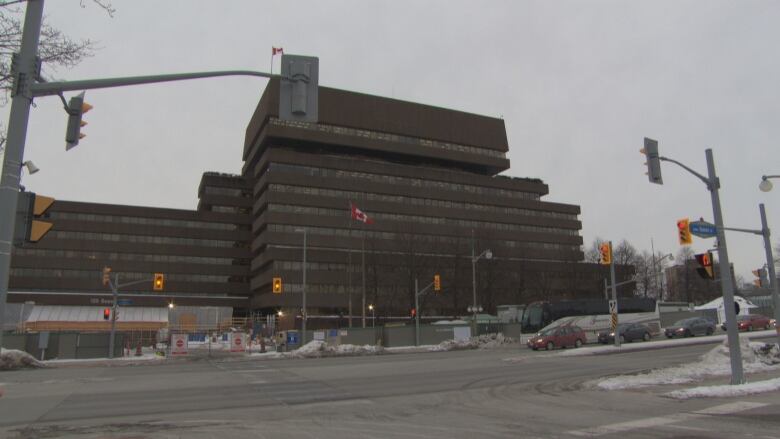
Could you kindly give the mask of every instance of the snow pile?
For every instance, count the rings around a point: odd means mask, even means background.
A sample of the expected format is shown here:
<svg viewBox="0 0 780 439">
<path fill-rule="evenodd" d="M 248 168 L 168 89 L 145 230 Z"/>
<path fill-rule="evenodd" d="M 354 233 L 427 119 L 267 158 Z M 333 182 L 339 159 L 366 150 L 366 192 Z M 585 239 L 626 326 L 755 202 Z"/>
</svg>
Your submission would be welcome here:
<svg viewBox="0 0 780 439">
<path fill-rule="evenodd" d="M 773 379 L 738 385 L 725 385 L 697 387 L 693 388 L 674 391 L 667 394 L 667 396 L 677 399 L 686 399 L 704 397 L 737 397 L 780 390 L 780 378 Z"/>
<path fill-rule="evenodd" d="M 467 340 L 448 340 L 436 345 L 429 347 L 428 350 L 436 352 L 441 351 L 463 350 L 472 349 L 489 349 L 516 343 L 514 338 L 504 336 L 502 333 L 493 333 L 489 334 L 484 334 L 477 337 L 472 337 Z"/>
<path fill-rule="evenodd" d="M 26 352 L 18 350 L 13 350 L 3 349 L 0 352 L 0 370 L 12 370 L 24 368 L 41 367 L 45 367 L 45 365 Z"/>
<path fill-rule="evenodd" d="M 668 384 L 682 384 L 701 380 L 707 377 L 722 376 L 727 376 L 731 374 L 730 360 L 728 347 L 726 341 L 702 356 L 700 361 L 673 367 L 655 369 L 643 374 L 611 377 L 595 383 L 596 387 L 606 390 L 612 390 Z M 772 349 L 766 348 L 764 343 L 752 343 L 744 337 L 740 342 L 744 373 L 751 373 L 769 371 L 778 369 L 774 365 L 780 363 L 776 346 Z"/>
<path fill-rule="evenodd" d="M 334 346 L 321 341 L 315 341 L 310 342 L 296 350 L 291 352 L 285 353 L 284 357 L 301 358 L 313 358 L 337 356 L 375 355 L 383 353 L 384 349 L 380 346 L 366 345 L 361 346 L 346 344 Z"/>
</svg>

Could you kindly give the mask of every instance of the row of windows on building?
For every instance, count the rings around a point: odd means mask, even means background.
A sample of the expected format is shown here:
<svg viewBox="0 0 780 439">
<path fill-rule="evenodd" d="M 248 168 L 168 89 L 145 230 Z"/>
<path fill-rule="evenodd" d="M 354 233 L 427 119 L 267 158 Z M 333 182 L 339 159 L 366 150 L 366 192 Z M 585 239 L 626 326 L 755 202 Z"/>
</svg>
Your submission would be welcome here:
<svg viewBox="0 0 780 439">
<path fill-rule="evenodd" d="M 122 224 L 129 224 L 148 225 L 191 228 L 217 230 L 237 230 L 236 224 L 186 220 L 181 220 L 127 216 L 65 212 L 51 211 L 50 218 L 55 219 L 72 220 L 88 222 L 102 222 Z"/>
<path fill-rule="evenodd" d="M 85 279 L 92 278 L 96 280 L 102 279 L 102 271 L 98 270 L 76 270 L 62 269 L 40 268 L 11 268 L 11 276 L 18 277 L 33 277 L 42 279 L 57 278 L 74 278 Z M 203 282 L 224 283 L 234 281 L 238 278 L 240 282 L 245 282 L 245 277 L 238 277 L 222 275 L 182 274 L 171 274 L 165 273 L 165 279 L 170 281 L 193 282 Z M 151 287 L 153 273 L 123 272 L 120 275 L 120 283 L 128 281 L 149 279 L 150 287 Z"/>
<path fill-rule="evenodd" d="M 384 221 L 398 221 L 432 225 L 453 226 L 468 228 L 541 233 L 545 233 L 569 236 L 578 236 L 580 232 L 576 229 L 569 229 L 518 224 L 511 224 L 479 221 L 460 219 L 397 214 L 378 212 L 368 212 L 369 217 L 377 222 Z M 338 217 L 346 217 L 348 210 L 333 209 L 292 205 L 269 203 L 267 207 L 268 211 L 272 212 L 293 213 L 297 214 Z"/>
<path fill-rule="evenodd" d="M 235 197 L 250 198 L 252 194 L 250 189 L 231 188 L 223 187 L 209 186 L 204 187 L 204 193 L 208 195 L 218 195 Z"/>
<path fill-rule="evenodd" d="M 307 227 L 307 232 L 314 235 L 337 236 L 360 238 L 365 237 L 370 240 L 380 239 L 404 243 L 411 239 L 417 242 L 424 242 L 441 245 L 441 249 L 449 249 L 453 245 L 458 243 L 458 239 L 450 236 L 430 235 L 417 234 L 413 235 L 407 235 L 391 232 L 366 231 L 355 229 L 343 229 L 320 227 Z M 577 252 L 581 250 L 579 245 L 569 244 L 503 240 L 495 243 L 504 247 L 512 248 Z M 300 226 L 276 224 L 267 224 L 267 230 L 271 232 L 292 233 L 300 233 Z"/>
<path fill-rule="evenodd" d="M 168 263 L 184 263 L 214 265 L 249 265 L 249 259 L 241 259 L 193 256 L 149 254 L 81 251 L 26 248 L 15 248 L 13 254 L 17 256 L 49 257 L 54 258 L 66 258 L 70 259 L 77 258 L 104 262 L 117 261 L 155 262 Z"/>
<path fill-rule="evenodd" d="M 363 179 L 378 183 L 438 189 L 461 193 L 464 192 L 479 195 L 518 199 L 540 200 L 540 195 L 536 193 L 473 185 L 398 176 L 324 168 L 276 163 L 270 163 L 266 172 L 284 172 L 308 175 L 318 177 Z"/>
<path fill-rule="evenodd" d="M 500 151 L 484 148 L 407 136 L 402 135 L 379 132 L 371 130 L 359 129 L 323 124 L 315 124 L 297 121 L 290 121 L 271 118 L 269 124 L 280 126 L 284 126 L 328 133 L 380 140 L 434 148 L 467 153 L 497 158 L 505 159 L 505 153 Z"/>
<path fill-rule="evenodd" d="M 577 214 L 563 213 L 544 210 L 525 209 L 519 208 L 480 204 L 425 198 L 409 197 L 403 196 L 340 190 L 280 184 L 268 184 L 268 190 L 273 192 L 292 193 L 306 195 L 324 196 L 344 199 L 359 200 L 363 199 L 367 200 L 405 204 L 419 206 L 425 206 L 471 210 L 475 210 L 487 213 L 508 214 L 571 220 L 577 220 Z"/>
<path fill-rule="evenodd" d="M 100 233 L 73 231 L 52 231 L 46 236 L 56 239 L 90 240 L 95 241 L 129 242 L 134 243 L 165 244 L 227 248 L 248 246 L 247 242 L 191 238 L 153 236 L 120 234 L 113 233 Z"/>
<path fill-rule="evenodd" d="M 246 214 L 250 213 L 251 208 L 235 206 L 212 205 L 209 211 L 223 213 Z"/>
</svg>

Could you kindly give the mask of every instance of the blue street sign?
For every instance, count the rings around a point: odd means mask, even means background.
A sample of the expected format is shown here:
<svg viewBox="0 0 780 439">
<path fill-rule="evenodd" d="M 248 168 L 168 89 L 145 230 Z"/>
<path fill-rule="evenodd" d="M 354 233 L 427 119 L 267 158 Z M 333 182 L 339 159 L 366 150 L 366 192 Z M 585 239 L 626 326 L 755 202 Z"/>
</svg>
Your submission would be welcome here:
<svg viewBox="0 0 780 439">
<path fill-rule="evenodd" d="M 133 303 L 131 299 L 118 299 L 117 301 L 117 305 L 122 306 L 127 306 L 132 304 Z"/>
<path fill-rule="evenodd" d="M 703 221 L 693 221 L 695 222 L 690 222 L 689 227 L 690 231 L 692 234 L 701 238 L 708 238 L 716 236 L 717 232 L 714 224 Z"/>
</svg>

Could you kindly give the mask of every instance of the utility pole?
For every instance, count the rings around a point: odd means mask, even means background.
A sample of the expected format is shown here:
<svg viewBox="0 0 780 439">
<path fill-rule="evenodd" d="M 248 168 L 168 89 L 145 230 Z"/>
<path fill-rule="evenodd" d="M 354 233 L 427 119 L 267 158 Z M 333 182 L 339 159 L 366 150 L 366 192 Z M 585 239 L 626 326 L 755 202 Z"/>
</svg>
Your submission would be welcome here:
<svg viewBox="0 0 780 439">
<path fill-rule="evenodd" d="M 115 343 L 115 335 L 117 315 L 118 297 L 119 273 L 115 273 L 115 278 L 114 283 L 110 283 L 111 288 L 112 292 L 112 303 L 111 324 L 109 344 L 109 353 L 108 358 L 111 359 L 114 357 Z"/>
<path fill-rule="evenodd" d="M 611 295 L 615 305 L 615 312 L 612 318 L 614 319 L 613 325 L 614 327 L 614 345 L 619 348 L 621 345 L 619 331 L 619 312 L 617 302 L 617 287 L 616 282 L 615 267 L 611 241 L 609 241 L 610 265 L 611 291 Z"/>
<path fill-rule="evenodd" d="M 767 261 L 767 267 L 773 292 L 774 315 L 776 323 L 775 324 L 776 333 L 778 340 L 778 347 L 780 347 L 780 286 L 778 283 L 775 267 L 774 259 L 772 251 L 770 235 L 771 235 L 769 227 L 768 228 L 764 204 L 762 203 L 759 205 L 762 225 L 762 233 L 764 241 L 765 250 Z"/>
<path fill-rule="evenodd" d="M 303 249 L 302 282 L 302 333 L 301 344 L 302 346 L 306 344 L 306 338 L 307 314 L 306 291 L 307 281 L 306 277 L 307 273 L 307 230 L 305 227 L 303 230 Z"/>
</svg>

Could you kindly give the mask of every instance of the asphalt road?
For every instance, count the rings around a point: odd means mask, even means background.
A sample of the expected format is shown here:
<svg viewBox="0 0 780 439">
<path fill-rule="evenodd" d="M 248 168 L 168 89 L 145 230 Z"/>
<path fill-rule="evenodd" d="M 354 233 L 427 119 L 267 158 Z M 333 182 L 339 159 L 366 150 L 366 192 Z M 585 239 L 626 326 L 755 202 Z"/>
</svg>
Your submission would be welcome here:
<svg viewBox="0 0 780 439">
<path fill-rule="evenodd" d="M 737 398 L 676 401 L 662 395 L 679 387 L 667 386 L 627 391 L 599 391 L 588 384 L 593 379 L 693 361 L 712 347 L 704 345 L 611 355 L 571 357 L 532 352 L 524 348 L 297 360 L 256 360 L 234 361 L 201 359 L 140 366 L 110 367 L 82 367 L 0 372 L 5 394 L 0 400 L 0 437 L 17 438 L 233 438 L 394 438 L 612 437 L 693 438 L 747 437 L 774 438 L 780 436 L 780 399 L 774 394 Z M 727 377 L 713 381 L 725 385 Z"/>
</svg>

